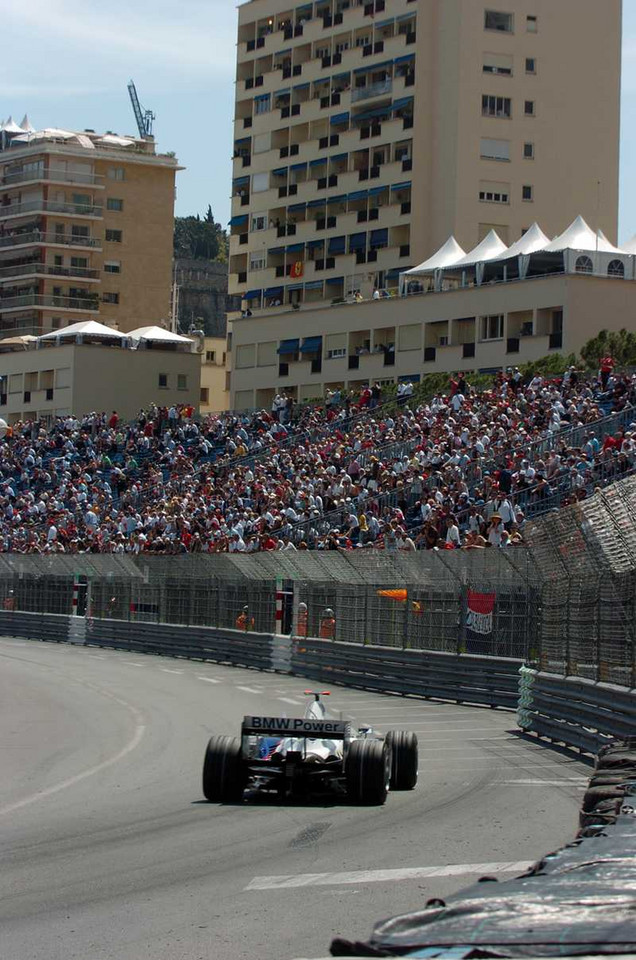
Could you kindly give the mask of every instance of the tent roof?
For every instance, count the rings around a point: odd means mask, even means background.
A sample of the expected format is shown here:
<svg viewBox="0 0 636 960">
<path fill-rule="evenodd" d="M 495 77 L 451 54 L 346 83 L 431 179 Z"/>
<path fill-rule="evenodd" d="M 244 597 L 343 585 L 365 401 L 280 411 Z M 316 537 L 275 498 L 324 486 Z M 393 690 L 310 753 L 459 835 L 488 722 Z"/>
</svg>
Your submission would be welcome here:
<svg viewBox="0 0 636 960">
<path fill-rule="evenodd" d="M 578 216 L 564 232 L 543 248 L 543 252 L 549 253 L 554 252 L 561 252 L 568 249 L 586 251 L 621 254 L 627 252 L 612 245 L 600 230 L 597 234 L 591 229 L 582 216 Z"/>
<path fill-rule="evenodd" d="M 91 320 L 89 321 L 81 321 L 60 329 L 52 331 L 38 338 L 39 340 L 50 341 L 69 336 L 76 336 L 80 334 L 91 336 L 107 337 L 120 340 L 125 339 L 125 335 L 120 332 L 95 321 Z"/>
<path fill-rule="evenodd" d="M 415 267 L 405 271 L 405 276 L 416 275 L 453 265 L 459 260 L 466 256 L 465 252 L 456 240 L 454 236 L 451 236 L 440 249 L 427 260 Z"/>
<path fill-rule="evenodd" d="M 500 258 L 507 250 L 506 244 L 501 239 L 495 231 L 491 230 L 478 245 L 461 259 L 452 264 L 454 269 L 470 266 L 478 263 L 490 261 Z"/>
<path fill-rule="evenodd" d="M 11 116 L 10 116 L 6 122 L 2 124 L 2 130 L 8 133 L 17 133 L 19 134 L 24 132 L 22 127 L 18 126 Z"/>
<path fill-rule="evenodd" d="M 628 241 L 622 245 L 622 249 L 627 253 L 632 255 L 636 255 L 636 234 Z"/>
<path fill-rule="evenodd" d="M 544 234 L 536 221 L 522 237 L 510 246 L 501 257 L 496 258 L 501 260 L 510 259 L 522 255 L 526 255 L 543 250 L 550 242 L 548 237 Z"/>
<path fill-rule="evenodd" d="M 32 335 L 21 335 L 23 336 L 18 336 L 0 339 L 0 350 L 9 347 L 11 348 L 15 347 L 19 347 L 26 349 L 29 343 L 36 341 L 38 338 Z"/>
<path fill-rule="evenodd" d="M 25 114 L 20 126 L 23 131 L 27 133 L 34 133 L 35 129 L 30 122 L 27 114 Z"/>
<path fill-rule="evenodd" d="M 122 146 L 122 147 L 134 145 L 136 141 L 132 138 L 119 136 L 114 134 L 106 134 L 103 136 L 98 138 L 97 142 L 117 146 Z"/>
<path fill-rule="evenodd" d="M 176 334 L 159 326 L 153 325 L 149 326 L 144 326 L 128 332 L 127 336 L 137 339 L 152 340 L 152 341 L 174 343 L 188 343 L 190 344 L 194 342 L 191 338 Z"/>
</svg>

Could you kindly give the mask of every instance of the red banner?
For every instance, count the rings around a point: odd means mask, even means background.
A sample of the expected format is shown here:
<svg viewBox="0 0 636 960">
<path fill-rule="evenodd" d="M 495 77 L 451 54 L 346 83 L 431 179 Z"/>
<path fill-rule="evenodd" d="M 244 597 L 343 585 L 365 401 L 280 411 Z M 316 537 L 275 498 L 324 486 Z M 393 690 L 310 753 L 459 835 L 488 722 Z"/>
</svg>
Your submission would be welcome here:
<svg viewBox="0 0 636 960">
<path fill-rule="evenodd" d="M 486 636 L 491 634 L 493 629 L 493 614 L 496 597 L 494 593 L 487 594 L 474 592 L 469 589 L 468 598 L 467 629 L 480 636 Z"/>
</svg>

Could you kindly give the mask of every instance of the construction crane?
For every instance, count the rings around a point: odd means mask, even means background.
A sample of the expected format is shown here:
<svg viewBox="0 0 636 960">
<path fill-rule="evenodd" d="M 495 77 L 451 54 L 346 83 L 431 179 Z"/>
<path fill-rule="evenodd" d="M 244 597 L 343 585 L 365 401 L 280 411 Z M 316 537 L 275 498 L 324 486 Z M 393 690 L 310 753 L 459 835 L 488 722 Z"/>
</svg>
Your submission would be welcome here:
<svg viewBox="0 0 636 960">
<path fill-rule="evenodd" d="M 155 115 L 151 110 L 143 109 L 140 104 L 136 89 L 134 82 L 131 79 L 128 84 L 128 89 L 140 136 L 144 139 L 152 136 L 152 124 L 155 119 Z"/>
</svg>

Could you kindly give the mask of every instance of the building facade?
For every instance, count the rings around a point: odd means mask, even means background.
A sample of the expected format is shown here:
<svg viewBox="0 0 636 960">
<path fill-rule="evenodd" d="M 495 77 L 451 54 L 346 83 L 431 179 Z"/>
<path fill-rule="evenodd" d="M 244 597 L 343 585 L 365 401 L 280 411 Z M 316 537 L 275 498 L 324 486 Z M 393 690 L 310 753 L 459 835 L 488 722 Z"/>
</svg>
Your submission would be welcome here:
<svg viewBox="0 0 636 960">
<path fill-rule="evenodd" d="M 228 263 L 199 259 L 176 258 L 174 262 L 174 278 L 178 294 L 178 326 L 180 330 L 202 329 L 207 337 L 223 337 L 226 333 L 226 317 L 228 313 L 240 310 L 240 298 L 228 296 Z"/>
<path fill-rule="evenodd" d="M 153 140 L 57 130 L 3 135 L 0 156 L 0 337 L 27 334 L 38 335 L 85 319 L 95 319 L 124 331 L 167 320 L 171 312 L 174 192 L 177 162 L 173 155 L 156 154 Z"/>
<path fill-rule="evenodd" d="M 423 260 L 451 234 L 468 250 L 493 229 L 510 245 L 537 219 L 551 236 L 580 213 L 616 241 L 621 47 L 621 0 L 318 0 L 289 7 L 289 0 L 252 0 L 239 6 L 229 292 L 241 296 L 253 316 L 263 316 L 284 306 L 307 310 L 353 293 L 396 286 L 398 273 Z"/>
<path fill-rule="evenodd" d="M 226 338 L 205 336 L 202 341 L 200 353 L 201 361 L 200 388 L 200 398 L 199 407 L 202 415 L 227 410 L 229 406 L 229 400 L 228 379 L 226 369 Z"/>
</svg>

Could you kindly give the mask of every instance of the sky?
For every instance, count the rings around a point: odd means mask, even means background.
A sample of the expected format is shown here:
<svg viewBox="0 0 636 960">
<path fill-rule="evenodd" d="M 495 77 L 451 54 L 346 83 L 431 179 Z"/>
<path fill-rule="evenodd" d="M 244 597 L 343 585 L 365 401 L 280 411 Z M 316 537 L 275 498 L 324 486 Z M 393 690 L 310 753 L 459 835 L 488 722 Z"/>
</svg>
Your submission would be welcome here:
<svg viewBox="0 0 636 960">
<path fill-rule="evenodd" d="M 229 220 L 235 61 L 236 9 L 231 0 L 111 0 L 107 5 L 100 0 L 1 0 L 4 52 L 0 61 L 0 120 L 11 115 L 19 123 L 26 112 L 36 128 L 51 126 L 80 130 L 87 128 L 124 134 L 137 132 L 127 89 L 128 80 L 134 78 L 142 106 L 156 112 L 154 129 L 159 151 L 174 151 L 185 169 L 177 178 L 176 214 L 204 213 L 210 203 L 216 220 L 224 224 Z M 624 0 L 624 32 L 621 163 L 620 242 L 636 234 L 636 65 L 636 0 Z"/>
</svg>

